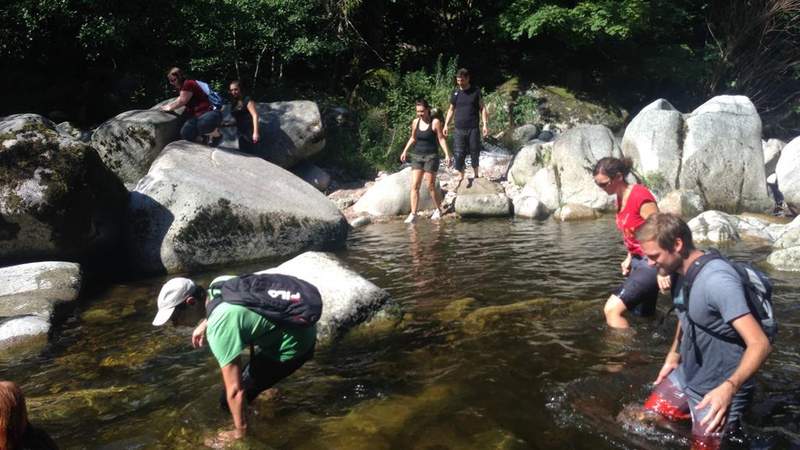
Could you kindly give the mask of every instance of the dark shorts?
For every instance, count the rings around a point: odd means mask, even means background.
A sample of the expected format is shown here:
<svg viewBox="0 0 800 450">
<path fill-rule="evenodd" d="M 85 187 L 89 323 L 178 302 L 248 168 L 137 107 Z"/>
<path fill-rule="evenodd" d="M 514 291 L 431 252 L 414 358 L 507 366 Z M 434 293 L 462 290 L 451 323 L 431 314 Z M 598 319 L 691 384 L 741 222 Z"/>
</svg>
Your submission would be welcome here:
<svg viewBox="0 0 800 450">
<path fill-rule="evenodd" d="M 279 362 L 267 357 L 258 355 L 251 355 L 250 361 L 245 365 L 242 371 L 242 384 L 244 388 L 246 398 L 248 403 L 252 402 L 260 393 L 270 388 L 277 383 L 293 373 L 308 361 L 313 358 L 314 352 L 314 346 L 309 351 L 304 354 L 287 361 Z M 228 404 L 224 387 L 220 399 L 220 406 L 223 410 L 228 411 Z"/>
<path fill-rule="evenodd" d="M 687 387 L 677 371 L 673 371 L 669 376 L 656 386 L 651 394 L 645 402 L 644 408 L 655 412 L 671 421 L 691 420 L 693 448 L 714 449 L 718 448 L 724 435 L 737 431 L 741 425 L 741 418 L 752 397 L 752 389 L 743 387 L 733 397 L 726 419 L 726 423 L 721 432 L 709 433 L 699 424 L 711 407 L 710 405 L 698 410 L 697 405 L 702 401 L 703 395 L 695 392 Z"/>
<path fill-rule="evenodd" d="M 655 314 L 656 308 L 656 303 L 659 291 L 657 281 L 657 269 L 648 265 L 646 257 L 633 256 L 631 262 L 631 271 L 622 284 L 614 291 L 614 295 L 620 298 L 625 305 L 628 311 L 638 316 L 649 316 Z"/>
<path fill-rule="evenodd" d="M 471 166 L 476 169 L 479 165 L 479 156 L 481 148 L 480 136 L 480 132 L 478 128 L 462 129 L 456 128 L 453 136 L 454 156 L 454 168 L 460 172 L 465 170 L 465 160 L 468 153 L 471 159 Z"/>
<path fill-rule="evenodd" d="M 419 155 L 413 153 L 409 153 L 409 161 L 413 170 L 423 170 L 426 172 L 430 172 L 434 173 L 438 171 L 440 163 L 440 160 L 438 154 Z"/>
</svg>

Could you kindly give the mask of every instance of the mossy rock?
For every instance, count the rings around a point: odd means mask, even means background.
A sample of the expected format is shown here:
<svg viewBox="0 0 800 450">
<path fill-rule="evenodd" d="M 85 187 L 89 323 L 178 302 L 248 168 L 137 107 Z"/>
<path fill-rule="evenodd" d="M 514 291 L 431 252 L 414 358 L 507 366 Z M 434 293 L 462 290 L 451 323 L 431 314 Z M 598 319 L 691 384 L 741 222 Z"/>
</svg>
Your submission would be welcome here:
<svg viewBox="0 0 800 450">
<path fill-rule="evenodd" d="M 629 115 L 627 111 L 605 100 L 594 98 L 586 94 L 571 91 L 563 87 L 555 86 L 534 87 L 524 94 L 529 95 L 537 100 L 540 119 L 546 123 L 564 124 L 570 127 L 580 124 L 599 124 L 604 125 L 614 131 L 621 130 L 625 124 Z"/>
<path fill-rule="evenodd" d="M 18 114 L 0 122 L 0 169 L 0 263 L 9 264 L 37 259 L 83 260 L 114 254 L 110 249 L 116 245 L 127 200 L 127 192 L 114 175 L 105 167 L 95 151 L 88 145 L 60 135 L 48 125 L 49 121 L 36 115 L 26 115 L 21 119 Z"/>
</svg>

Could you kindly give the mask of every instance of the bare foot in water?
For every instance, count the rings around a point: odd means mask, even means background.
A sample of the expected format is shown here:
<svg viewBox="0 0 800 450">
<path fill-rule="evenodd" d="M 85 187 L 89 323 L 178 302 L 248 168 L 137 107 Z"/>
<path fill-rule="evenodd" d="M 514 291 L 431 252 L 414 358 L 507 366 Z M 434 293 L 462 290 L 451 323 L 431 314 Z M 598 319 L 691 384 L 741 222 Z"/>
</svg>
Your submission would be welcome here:
<svg viewBox="0 0 800 450">
<path fill-rule="evenodd" d="M 258 401 L 270 401 L 274 400 L 279 397 L 280 391 L 276 388 L 269 388 L 258 395 L 257 398 Z"/>
</svg>

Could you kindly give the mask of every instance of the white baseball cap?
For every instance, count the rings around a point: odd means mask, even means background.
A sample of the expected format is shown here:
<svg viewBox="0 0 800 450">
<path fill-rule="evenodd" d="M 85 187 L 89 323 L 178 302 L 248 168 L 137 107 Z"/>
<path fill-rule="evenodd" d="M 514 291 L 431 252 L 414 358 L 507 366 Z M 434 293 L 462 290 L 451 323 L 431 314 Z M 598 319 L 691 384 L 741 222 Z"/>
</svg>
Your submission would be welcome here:
<svg viewBox="0 0 800 450">
<path fill-rule="evenodd" d="M 191 279 L 181 277 L 171 279 L 165 283 L 162 287 L 158 297 L 158 311 L 152 323 L 155 326 L 162 326 L 170 319 L 176 307 L 182 303 L 185 299 L 195 288 L 195 284 Z"/>
</svg>

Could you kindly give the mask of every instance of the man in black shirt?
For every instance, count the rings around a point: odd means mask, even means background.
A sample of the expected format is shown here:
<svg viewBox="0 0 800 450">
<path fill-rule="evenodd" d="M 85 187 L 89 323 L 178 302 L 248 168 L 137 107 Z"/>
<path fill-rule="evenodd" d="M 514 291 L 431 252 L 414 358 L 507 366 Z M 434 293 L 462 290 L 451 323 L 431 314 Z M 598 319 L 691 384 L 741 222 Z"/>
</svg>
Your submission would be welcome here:
<svg viewBox="0 0 800 450">
<path fill-rule="evenodd" d="M 460 174 L 458 185 L 463 181 L 465 170 L 465 159 L 468 151 L 470 156 L 474 177 L 479 178 L 479 155 L 481 147 L 480 136 L 488 137 L 488 113 L 483 102 L 480 89 L 470 84 L 470 75 L 468 69 L 460 68 L 456 75 L 456 81 L 458 85 L 451 98 L 451 103 L 446 115 L 444 129 L 445 136 L 449 135 L 449 124 L 455 114 L 454 153 L 454 167 Z M 482 133 L 479 133 L 479 114 L 483 124 Z"/>
</svg>

